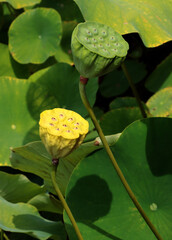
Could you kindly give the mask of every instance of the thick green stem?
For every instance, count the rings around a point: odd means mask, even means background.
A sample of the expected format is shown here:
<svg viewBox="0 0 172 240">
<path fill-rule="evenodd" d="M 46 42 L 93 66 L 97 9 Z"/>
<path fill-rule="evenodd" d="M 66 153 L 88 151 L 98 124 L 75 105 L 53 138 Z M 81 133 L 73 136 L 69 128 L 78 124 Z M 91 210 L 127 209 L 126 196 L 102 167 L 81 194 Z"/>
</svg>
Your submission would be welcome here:
<svg viewBox="0 0 172 240">
<path fill-rule="evenodd" d="M 134 95 L 136 99 L 142 115 L 144 117 L 142 118 L 147 118 L 147 116 L 143 105 L 141 101 L 138 93 L 134 83 L 133 82 L 131 77 L 128 71 L 124 62 L 121 64 L 121 66 L 123 71 L 127 79 L 132 90 L 133 94 Z"/>
<path fill-rule="evenodd" d="M 61 201 L 64 208 L 74 228 L 77 236 L 79 240 L 83 240 L 83 238 L 78 227 L 76 222 L 69 207 L 62 194 L 60 190 L 56 181 L 56 176 L 57 164 L 52 164 L 51 177 L 52 183 L 57 194 L 60 200 Z"/>
<path fill-rule="evenodd" d="M 152 231 L 158 240 L 162 240 L 162 238 L 159 234 L 154 226 L 149 219 L 145 213 L 143 209 L 137 200 L 135 196 L 130 187 L 117 163 L 109 146 L 101 128 L 91 107 L 87 98 L 85 90 L 85 86 L 87 83 L 88 79 L 83 79 L 85 78 L 81 77 L 79 86 L 81 98 L 83 102 L 83 103 L 87 110 L 93 122 L 103 144 L 106 151 L 109 156 L 116 171 L 121 181 L 129 195 L 134 204 Z"/>
</svg>

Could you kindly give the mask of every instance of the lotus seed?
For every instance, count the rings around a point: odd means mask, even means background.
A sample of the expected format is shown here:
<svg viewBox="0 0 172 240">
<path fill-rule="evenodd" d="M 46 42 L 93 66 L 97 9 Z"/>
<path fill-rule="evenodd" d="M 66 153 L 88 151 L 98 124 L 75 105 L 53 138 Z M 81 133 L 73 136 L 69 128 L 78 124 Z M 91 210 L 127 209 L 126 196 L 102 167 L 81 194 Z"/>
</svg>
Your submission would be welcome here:
<svg viewBox="0 0 172 240">
<path fill-rule="evenodd" d="M 105 37 L 106 33 L 104 30 L 102 33 Z"/>
<path fill-rule="evenodd" d="M 78 121 L 75 125 L 79 125 Z"/>
<path fill-rule="evenodd" d="M 73 119 L 74 118 L 69 118 L 68 121 L 72 121 Z"/>
<path fill-rule="evenodd" d="M 115 38 L 113 36 L 109 39 L 114 40 L 115 40 Z"/>
<path fill-rule="evenodd" d="M 49 125 L 54 126 L 54 124 L 53 123 L 49 123 Z"/>
<path fill-rule="evenodd" d="M 120 43 L 115 43 L 116 46 L 120 45 L 118 44 Z"/>
<path fill-rule="evenodd" d="M 62 125 L 65 127 L 67 127 L 67 125 L 65 124 Z"/>
<path fill-rule="evenodd" d="M 111 45 L 109 43 L 105 45 L 109 47 Z"/>
<path fill-rule="evenodd" d="M 78 129 L 78 127 L 73 128 L 76 129 Z"/>
<path fill-rule="evenodd" d="M 97 42 L 95 38 L 92 40 L 95 42 Z"/>
<path fill-rule="evenodd" d="M 54 121 L 56 121 L 56 118 L 52 117 L 51 119 Z"/>
<path fill-rule="evenodd" d="M 158 208 L 156 203 L 152 203 L 150 206 L 150 210 L 154 211 L 158 210 L 156 209 Z"/>
<path fill-rule="evenodd" d="M 103 38 L 101 37 L 99 37 L 99 40 L 103 41 Z"/>
<path fill-rule="evenodd" d="M 59 128 L 55 129 L 59 131 L 60 129 Z"/>
<path fill-rule="evenodd" d="M 68 132 L 72 132 L 69 130 L 65 131 Z"/>
<path fill-rule="evenodd" d="M 100 47 L 103 47 L 103 45 L 101 44 L 97 45 Z"/>
<path fill-rule="evenodd" d="M 63 114 L 61 114 L 58 116 L 62 118 L 63 116 Z"/>
</svg>

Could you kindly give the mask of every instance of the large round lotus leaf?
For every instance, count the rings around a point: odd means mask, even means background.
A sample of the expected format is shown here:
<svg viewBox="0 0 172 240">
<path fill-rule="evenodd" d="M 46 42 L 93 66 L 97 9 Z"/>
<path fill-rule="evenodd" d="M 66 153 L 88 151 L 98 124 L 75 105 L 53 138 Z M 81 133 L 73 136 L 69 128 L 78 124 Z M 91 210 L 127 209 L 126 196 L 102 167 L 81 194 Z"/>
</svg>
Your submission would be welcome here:
<svg viewBox="0 0 172 240">
<path fill-rule="evenodd" d="M 1 147 L 0 156 L 0 165 L 11 165 L 9 161 L 10 151 L 10 147 L 14 147 L 22 145 L 24 140 L 26 142 L 39 138 L 37 135 L 34 139 L 32 135 L 26 139 L 27 132 L 35 125 L 35 121 L 31 117 L 27 107 L 26 96 L 29 86 L 29 82 L 25 80 L 21 80 L 13 78 L 5 78 L 1 77 L 0 80 L 0 138 L 0 149 Z"/>
<path fill-rule="evenodd" d="M 140 1 L 136 0 L 94 0 L 90 1 L 86 0 L 75 0 L 79 7 L 86 21 L 96 21 L 108 25 L 112 27 L 121 34 L 125 34 L 133 32 L 138 32 L 145 45 L 148 47 L 154 47 L 162 44 L 172 39 L 172 23 L 171 19 L 172 7 L 171 0 L 166 0 L 164 5 L 164 2 L 160 0 L 144 0 Z"/>
<path fill-rule="evenodd" d="M 84 116 L 88 114 L 82 103 L 79 92 L 79 74 L 74 67 L 64 63 L 59 63 L 45 69 L 39 71 L 32 75 L 29 79 L 32 83 L 28 95 L 32 96 L 36 92 L 37 92 L 40 86 L 46 88 L 50 96 L 54 97 L 56 101 L 56 107 L 66 108 L 75 111 Z M 98 90 L 98 82 L 94 79 L 90 79 L 87 85 L 87 92 L 88 96 L 91 106 L 95 103 L 97 88 Z M 35 110 L 33 113 L 33 104 L 29 111 L 35 115 Z M 28 101 L 31 101 L 31 98 L 28 98 Z"/>
<path fill-rule="evenodd" d="M 133 122 L 139 119 L 142 119 L 142 115 L 140 110 L 138 107 L 126 108 L 128 107 L 124 107 L 120 108 L 114 109 L 108 112 L 103 115 L 100 121 L 100 124 L 105 135 L 113 134 L 122 132 L 124 129 L 126 127 Z"/>
<path fill-rule="evenodd" d="M 123 72 L 122 69 L 118 69 L 104 76 L 100 85 L 100 89 L 101 93 L 104 97 L 110 97 L 117 96 L 123 93 L 128 89 L 129 85 L 128 81 L 127 81 L 126 77 Z M 130 75 L 134 83 L 138 83 L 140 81 L 146 76 L 147 72 L 145 68 L 145 65 L 141 62 L 136 61 L 132 60 L 126 60 L 125 64 Z"/>
<path fill-rule="evenodd" d="M 0 76 L 7 76 L 21 78 L 27 78 L 29 77 L 29 73 L 28 68 L 24 65 L 22 65 L 16 62 L 11 56 L 9 52 L 8 45 L 7 45 L 0 43 L 0 54 L 1 52 L 0 61 Z"/>
<path fill-rule="evenodd" d="M 149 110 L 150 114 L 152 114 L 152 116 L 161 117 L 165 117 L 172 116 L 172 87 L 167 87 L 169 88 L 165 88 L 157 92 L 148 100 L 146 104 Z"/>
<path fill-rule="evenodd" d="M 160 63 L 157 67 L 149 76 L 147 80 L 145 85 L 148 90 L 154 92 L 155 92 L 164 88 L 168 87 L 172 87 L 172 52 L 165 60 Z"/>
<path fill-rule="evenodd" d="M 28 6 L 32 6 L 40 2 L 42 0 L 0 0 L 0 2 L 6 2 L 10 4 L 16 9 L 18 9 L 23 8 Z"/>
<path fill-rule="evenodd" d="M 38 8 L 26 11 L 18 16 L 13 22 L 10 27 L 9 32 L 9 48 L 11 53 L 15 60 L 21 63 L 43 63 L 49 56 L 53 56 L 55 54 L 56 50 L 59 45 L 61 39 L 62 29 L 61 24 L 61 20 L 60 16 L 57 11 L 53 9 L 43 8 Z"/>
<path fill-rule="evenodd" d="M 118 240 L 157 240 L 135 207 L 124 188 L 106 152 L 102 150 L 93 154 L 81 161 L 74 171 L 70 179 L 66 194 L 66 198 L 76 220 L 84 240 L 95 239 L 100 239 L 107 240 L 111 239 Z M 172 140 L 172 119 L 164 118 L 150 118 L 148 119 L 140 120 L 130 125 L 122 134 L 112 149 L 115 155 L 116 159 L 135 195 L 146 213 L 164 240 L 172 240 L 172 175 L 172 164 L 171 160 L 172 152 L 171 144 Z M 64 219 L 70 240 L 77 239 L 66 214 L 64 214 Z"/>
</svg>

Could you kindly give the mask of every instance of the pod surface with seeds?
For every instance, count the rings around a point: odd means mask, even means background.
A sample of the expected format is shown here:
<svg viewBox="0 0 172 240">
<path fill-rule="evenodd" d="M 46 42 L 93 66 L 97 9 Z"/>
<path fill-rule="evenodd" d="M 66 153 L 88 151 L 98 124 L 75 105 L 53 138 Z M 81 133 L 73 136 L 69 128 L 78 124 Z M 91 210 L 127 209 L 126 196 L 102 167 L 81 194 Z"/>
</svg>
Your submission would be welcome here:
<svg viewBox="0 0 172 240">
<path fill-rule="evenodd" d="M 55 108 L 55 109 L 43 111 L 40 116 L 39 127 L 40 125 L 39 129 L 40 137 L 46 148 L 49 153 L 51 154 L 52 158 L 56 158 L 59 159 L 60 157 L 64 157 L 67 155 L 80 145 L 84 139 L 86 134 L 88 133 L 89 125 L 87 121 L 78 114 L 77 113 L 70 110 L 68 110 L 60 108 Z"/>
<path fill-rule="evenodd" d="M 118 33 L 112 28 L 106 25 L 100 23 L 94 22 L 84 22 L 86 23 L 81 23 L 77 25 L 73 32 L 72 36 L 71 47 L 73 55 L 75 66 L 82 76 L 87 77 L 95 77 L 100 76 L 109 72 L 113 70 L 119 66 L 125 59 L 127 52 L 129 48 L 128 44 L 119 33 Z"/>
</svg>

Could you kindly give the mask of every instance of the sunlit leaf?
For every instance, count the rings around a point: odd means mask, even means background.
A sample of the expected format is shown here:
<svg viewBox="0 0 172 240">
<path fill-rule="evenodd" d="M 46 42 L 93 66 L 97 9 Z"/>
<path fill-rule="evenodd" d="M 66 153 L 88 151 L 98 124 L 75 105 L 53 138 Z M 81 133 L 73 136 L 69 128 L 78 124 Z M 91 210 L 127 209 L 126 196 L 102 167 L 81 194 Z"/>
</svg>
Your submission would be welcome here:
<svg viewBox="0 0 172 240">
<path fill-rule="evenodd" d="M 164 43 L 172 39 L 172 20 L 171 22 L 172 7 L 171 0 L 166 0 L 164 5 L 164 2 L 160 0 L 144 0 L 140 1 L 136 0 L 94 0 L 90 1 L 86 0 L 75 0 L 79 7 L 86 21 L 96 21 L 108 25 L 112 27 L 121 34 L 125 34 L 134 32 L 138 32 L 145 45 L 148 47 L 155 47 Z"/>
</svg>

